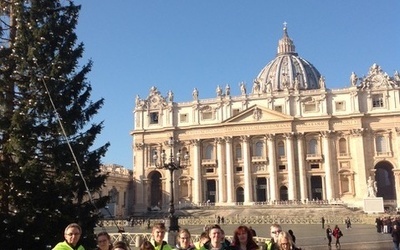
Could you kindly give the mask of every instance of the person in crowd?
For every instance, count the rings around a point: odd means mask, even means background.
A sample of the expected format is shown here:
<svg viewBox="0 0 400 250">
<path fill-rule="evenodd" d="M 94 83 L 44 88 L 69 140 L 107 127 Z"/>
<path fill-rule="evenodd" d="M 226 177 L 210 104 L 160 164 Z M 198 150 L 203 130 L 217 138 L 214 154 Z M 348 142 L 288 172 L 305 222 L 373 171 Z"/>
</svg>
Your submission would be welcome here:
<svg viewBox="0 0 400 250">
<path fill-rule="evenodd" d="M 375 225 L 378 233 L 382 233 L 383 223 L 382 224 L 382 219 L 379 217 L 378 216 L 375 220 Z"/>
<path fill-rule="evenodd" d="M 323 216 L 321 219 L 322 229 L 324 229 L 325 223 L 325 219 Z"/>
<path fill-rule="evenodd" d="M 217 224 L 210 226 L 208 232 L 209 230 L 209 235 L 210 241 L 205 244 L 201 247 L 201 250 L 209 250 L 214 249 L 225 250 L 229 250 L 229 246 L 226 246 L 222 241 L 222 236 L 221 227 Z"/>
<path fill-rule="evenodd" d="M 255 230 L 250 226 L 249 228 L 251 232 L 253 237 L 256 237 L 257 235 Z"/>
<path fill-rule="evenodd" d="M 150 241 L 145 240 L 141 245 L 139 248 L 139 250 L 155 250 L 154 246 L 152 245 Z"/>
<path fill-rule="evenodd" d="M 61 242 L 60 242 L 52 249 L 55 250 L 85 250 L 85 249 L 79 242 L 82 232 L 82 230 L 80 226 L 76 223 L 71 223 L 66 227 L 64 231 L 64 235 L 65 241 Z"/>
<path fill-rule="evenodd" d="M 346 230 L 351 229 L 351 221 L 349 217 L 348 216 L 345 220 Z"/>
<path fill-rule="evenodd" d="M 207 231 L 205 231 L 201 233 L 199 241 L 195 243 L 195 248 L 198 250 L 206 243 L 210 240 L 209 236 Z"/>
<path fill-rule="evenodd" d="M 221 227 L 221 239 L 222 243 L 226 246 L 230 246 L 231 242 L 225 238 L 225 232 Z"/>
<path fill-rule="evenodd" d="M 271 240 L 267 241 L 266 244 L 266 250 L 278 250 L 279 248 L 279 246 L 277 244 L 278 236 L 281 231 L 282 231 L 282 227 L 278 224 L 272 224 L 270 228 L 270 230 Z"/>
<path fill-rule="evenodd" d="M 289 233 L 287 232 L 281 231 L 278 235 L 276 245 L 277 243 L 278 248 L 276 249 L 281 250 L 301 250 L 295 246 Z"/>
<path fill-rule="evenodd" d="M 332 234 L 334 238 L 335 236 L 335 241 L 336 239 L 335 244 L 336 248 L 341 247 L 340 243 L 340 239 L 343 235 L 343 234 L 339 227 L 337 226 L 339 225 L 335 225 L 335 229 L 334 227 Z"/>
<path fill-rule="evenodd" d="M 111 242 L 111 238 L 109 234 L 106 232 L 101 232 L 97 234 L 97 250 L 111 250 L 113 247 Z"/>
<path fill-rule="evenodd" d="M 195 248 L 191 241 L 191 235 L 188 229 L 182 229 L 178 232 L 177 239 L 176 250 L 194 250 Z"/>
<path fill-rule="evenodd" d="M 116 241 L 118 242 L 115 242 L 113 247 L 112 250 L 129 250 L 128 246 L 125 242 L 121 241 Z"/>
<path fill-rule="evenodd" d="M 164 223 L 155 223 L 153 226 L 151 235 L 152 237 L 151 242 L 155 249 L 156 250 L 171 250 L 173 249 L 167 242 L 163 240 L 165 235 L 166 230 L 165 225 Z"/>
<path fill-rule="evenodd" d="M 290 229 L 289 228 L 288 232 L 290 235 L 294 244 L 296 243 L 296 236 L 295 236 L 293 231 Z"/>
<path fill-rule="evenodd" d="M 391 234 L 394 246 L 394 250 L 400 250 L 399 246 L 400 240 L 400 229 L 399 229 L 397 224 L 394 224 L 393 227 Z"/>
<path fill-rule="evenodd" d="M 240 226 L 236 229 L 235 229 L 233 237 L 233 241 L 230 247 L 231 249 L 232 250 L 257 250 L 259 247 L 255 241 L 254 241 L 252 232 L 251 231 L 247 226 Z"/>
<path fill-rule="evenodd" d="M 332 237 L 332 228 L 331 230 L 330 225 L 327 225 L 326 232 L 326 237 L 328 241 L 328 246 L 331 247 Z"/>
</svg>

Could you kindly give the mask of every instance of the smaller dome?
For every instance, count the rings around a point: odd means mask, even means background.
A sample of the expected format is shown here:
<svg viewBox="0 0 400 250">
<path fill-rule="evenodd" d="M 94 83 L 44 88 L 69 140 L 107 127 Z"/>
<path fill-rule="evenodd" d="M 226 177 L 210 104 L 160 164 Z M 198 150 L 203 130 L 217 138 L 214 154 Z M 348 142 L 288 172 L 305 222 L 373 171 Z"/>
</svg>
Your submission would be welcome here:
<svg viewBox="0 0 400 250">
<path fill-rule="evenodd" d="M 320 86 L 321 73 L 310 63 L 306 60 L 298 56 L 298 55 L 295 51 L 295 45 L 288 35 L 286 24 L 285 23 L 283 31 L 283 37 L 279 41 L 277 54 L 276 58 L 268 63 L 261 71 L 258 75 L 256 80 L 257 84 L 260 84 L 266 92 L 273 91 L 281 91 L 285 89 L 318 89 L 325 86 Z"/>
</svg>

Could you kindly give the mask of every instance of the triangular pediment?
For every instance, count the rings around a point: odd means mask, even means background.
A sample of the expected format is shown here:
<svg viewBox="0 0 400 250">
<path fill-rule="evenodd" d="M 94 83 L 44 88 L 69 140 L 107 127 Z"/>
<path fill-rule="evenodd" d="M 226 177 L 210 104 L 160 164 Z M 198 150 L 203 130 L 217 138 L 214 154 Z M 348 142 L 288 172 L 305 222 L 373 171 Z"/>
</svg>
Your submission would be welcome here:
<svg viewBox="0 0 400 250">
<path fill-rule="evenodd" d="M 254 105 L 232 117 L 222 122 L 225 123 L 244 123 L 265 122 L 288 121 L 293 120 L 293 117 L 258 105 Z"/>
</svg>

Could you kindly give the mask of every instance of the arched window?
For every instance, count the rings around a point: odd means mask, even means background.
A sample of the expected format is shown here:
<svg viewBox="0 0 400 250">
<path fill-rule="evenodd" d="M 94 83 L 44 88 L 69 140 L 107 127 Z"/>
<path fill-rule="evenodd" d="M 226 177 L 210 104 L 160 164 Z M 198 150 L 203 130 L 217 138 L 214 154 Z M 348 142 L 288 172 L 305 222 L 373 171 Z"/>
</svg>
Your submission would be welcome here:
<svg viewBox="0 0 400 250">
<path fill-rule="evenodd" d="M 284 157 L 286 155 L 285 152 L 285 145 L 283 141 L 279 141 L 278 144 L 278 156 L 280 157 Z"/>
<path fill-rule="evenodd" d="M 257 141 L 254 146 L 254 156 L 263 156 L 263 143 L 261 141 Z"/>
<path fill-rule="evenodd" d="M 387 152 L 386 143 L 386 138 L 383 136 L 377 136 L 376 139 L 376 152 L 380 153 Z"/>
<path fill-rule="evenodd" d="M 340 155 L 344 155 L 347 154 L 347 142 L 345 138 L 341 138 L 339 141 L 339 153 Z"/>
<path fill-rule="evenodd" d="M 310 154 L 314 155 L 318 154 L 318 144 L 316 139 L 311 139 L 309 142 L 308 154 Z"/>
<path fill-rule="evenodd" d="M 207 159 L 213 159 L 213 145 L 209 144 L 210 145 L 207 145 L 205 149 L 205 153 L 204 158 Z"/>
<path fill-rule="evenodd" d="M 242 158 L 242 151 L 241 146 L 240 144 L 236 144 L 235 149 L 235 156 L 237 160 L 243 159 Z"/>
</svg>

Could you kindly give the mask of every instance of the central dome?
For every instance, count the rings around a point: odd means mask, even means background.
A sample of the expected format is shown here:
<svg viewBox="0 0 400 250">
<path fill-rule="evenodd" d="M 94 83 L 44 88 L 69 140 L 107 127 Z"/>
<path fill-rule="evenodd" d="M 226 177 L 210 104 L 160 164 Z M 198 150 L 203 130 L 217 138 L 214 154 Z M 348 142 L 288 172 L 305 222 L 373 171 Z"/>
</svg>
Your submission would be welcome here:
<svg viewBox="0 0 400 250">
<path fill-rule="evenodd" d="M 277 57 L 267 64 L 258 75 L 256 81 L 262 85 L 260 86 L 267 86 L 266 89 L 270 91 L 281 91 L 287 89 L 318 89 L 322 87 L 320 83 L 321 74 L 318 71 L 313 65 L 306 60 L 298 56 L 298 55 L 295 51 L 295 46 L 292 40 L 288 37 L 286 24 L 283 30 L 283 38 L 279 40 Z"/>
</svg>

